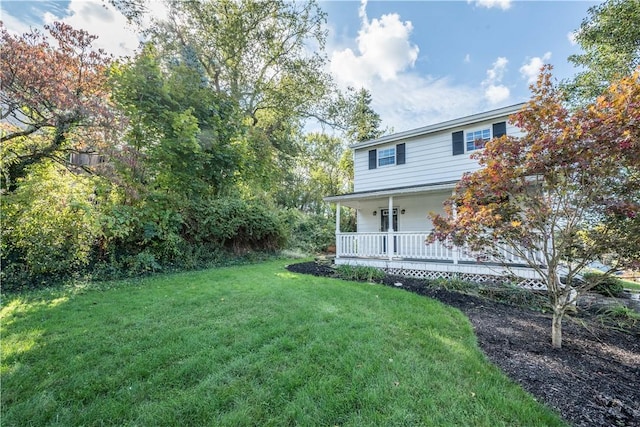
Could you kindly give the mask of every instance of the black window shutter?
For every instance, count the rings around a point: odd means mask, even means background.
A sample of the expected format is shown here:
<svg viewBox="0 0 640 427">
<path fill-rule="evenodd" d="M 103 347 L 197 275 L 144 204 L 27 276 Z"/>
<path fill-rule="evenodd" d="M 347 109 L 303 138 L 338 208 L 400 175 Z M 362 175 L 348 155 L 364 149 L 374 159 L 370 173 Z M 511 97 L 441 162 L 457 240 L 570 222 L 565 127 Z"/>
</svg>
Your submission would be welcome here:
<svg viewBox="0 0 640 427">
<path fill-rule="evenodd" d="M 463 131 L 459 131 L 457 132 L 453 132 L 452 135 L 452 147 L 453 155 L 457 155 L 464 154 L 464 136 Z"/>
<path fill-rule="evenodd" d="M 396 147 L 396 164 L 398 165 L 405 164 L 405 143 L 401 143 L 403 144 L 397 144 Z"/>
<path fill-rule="evenodd" d="M 493 124 L 493 137 L 496 138 L 506 135 L 506 122 L 501 122 Z"/>
<path fill-rule="evenodd" d="M 374 150 L 369 150 L 369 169 L 375 169 L 377 165 L 377 150 L 373 149 Z"/>
</svg>

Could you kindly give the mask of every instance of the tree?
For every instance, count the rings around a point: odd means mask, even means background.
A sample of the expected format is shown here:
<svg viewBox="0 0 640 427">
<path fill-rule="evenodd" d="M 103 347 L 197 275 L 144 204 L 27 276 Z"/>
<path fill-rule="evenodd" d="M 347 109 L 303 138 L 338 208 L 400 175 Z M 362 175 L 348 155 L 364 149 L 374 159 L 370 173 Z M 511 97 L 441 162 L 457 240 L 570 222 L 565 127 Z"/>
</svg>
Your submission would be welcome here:
<svg viewBox="0 0 640 427">
<path fill-rule="evenodd" d="M 302 152 L 297 161 L 296 166 L 289 171 L 280 189 L 276 191 L 276 199 L 280 205 L 298 209 L 304 212 L 320 215 L 325 215 L 329 210 L 329 206 L 323 200 L 324 196 L 343 193 L 349 190 L 350 182 L 347 170 L 342 167 L 342 155 L 346 150 L 343 140 L 339 138 L 320 133 L 312 133 L 305 136 Z"/>
<path fill-rule="evenodd" d="M 385 131 L 380 130 L 381 119 L 371 106 L 372 101 L 370 92 L 363 88 L 357 91 L 349 87 L 347 94 L 338 96 L 336 100 L 336 110 L 344 111 L 340 127 L 344 129 L 346 140 L 321 133 L 314 133 L 307 135 L 302 144 L 296 165 L 285 178 L 284 190 L 276 194 L 278 201 L 285 206 L 290 207 L 294 206 L 306 212 L 311 212 L 319 215 L 328 212 L 328 207 L 323 201 L 323 196 L 341 194 L 353 191 L 353 154 L 344 143 L 348 142 L 355 143 L 380 137 Z M 355 216 L 349 215 L 348 219 L 349 227 L 355 224 Z"/>
<path fill-rule="evenodd" d="M 364 88 L 354 92 L 350 87 L 351 95 L 347 101 L 346 99 L 344 108 L 347 112 L 346 129 L 346 134 L 347 140 L 353 143 L 361 142 L 378 138 L 389 131 L 387 129 L 380 129 L 381 121 L 379 114 L 371 107 L 372 98 L 370 92 Z M 345 150 L 340 160 L 340 166 L 347 174 L 349 181 L 348 191 L 352 191 L 354 174 L 353 156 L 350 150 Z"/>
<path fill-rule="evenodd" d="M 227 247 L 239 252 L 253 248 L 274 249 L 285 242 L 277 214 L 269 210 L 269 204 L 243 198 L 237 182 L 245 179 L 248 157 L 246 152 L 247 126 L 243 126 L 238 106 L 226 93 L 217 91 L 188 51 L 171 58 L 162 58 L 155 46 L 149 42 L 133 60 L 113 66 L 111 72 L 114 101 L 130 120 L 122 145 L 122 152 L 113 154 L 124 184 L 131 196 L 125 206 L 116 208 L 111 216 L 118 225 L 123 217 L 132 224 L 124 234 L 116 227 L 111 227 L 105 243 L 111 246 L 110 252 L 135 254 L 135 269 L 156 269 L 166 264 L 195 263 Z M 268 157 L 268 152 L 264 150 L 254 155 Z"/>
<path fill-rule="evenodd" d="M 170 1 L 170 15 L 168 20 L 157 22 L 151 32 L 155 40 L 160 41 L 165 53 L 170 57 L 187 52 L 203 69 L 213 88 L 217 91 L 226 93 L 239 104 L 253 126 L 264 120 L 263 130 L 273 125 L 273 119 L 303 118 L 309 115 L 313 105 L 326 95 L 327 85 L 331 80 L 323 68 L 326 59 L 320 53 L 324 47 L 326 35 L 324 26 L 325 16 L 314 1 L 288 2 L 281 0 L 270 0 L 258 2 L 247 0 L 199 1 Z M 311 53 L 308 48 L 309 43 L 317 48 Z"/>
<path fill-rule="evenodd" d="M 120 160 L 121 172 L 127 177 L 130 184 L 142 184 L 148 188 L 179 194 L 188 198 L 206 193 L 218 194 L 233 185 L 235 177 L 241 166 L 240 150 L 234 142 L 238 139 L 242 129 L 238 112 L 233 102 L 226 96 L 211 89 L 198 68 L 179 58 L 163 66 L 154 45 L 147 44 L 133 61 L 113 67 L 111 73 L 114 99 L 130 120 L 125 138 L 126 149 L 113 155 Z"/>
<path fill-rule="evenodd" d="M 577 74 L 574 79 L 566 84 L 570 97 L 577 102 L 592 102 L 612 81 L 632 73 L 640 63 L 640 0 L 609 0 L 601 4 L 591 7 L 588 11 L 588 15 L 582 22 L 580 27 L 575 34 L 575 40 L 585 52 L 570 56 L 569 61 L 576 65 L 586 69 Z"/>
<path fill-rule="evenodd" d="M 505 136 L 490 141 L 484 150 L 474 155 L 482 167 L 476 172 L 465 175 L 457 185 L 454 196 L 446 203 L 444 216 L 431 214 L 435 229 L 430 239 L 448 240 L 459 246 L 466 245 L 473 251 L 486 254 L 503 263 L 509 255 L 519 256 L 537 273 L 547 287 L 552 313 L 552 346 L 562 346 L 562 320 L 567 311 L 572 309 L 578 293 L 588 290 L 592 285 L 580 281 L 580 274 L 587 264 L 606 255 L 617 269 L 640 262 L 640 237 L 624 233 L 625 228 L 637 228 L 640 220 L 640 74 L 627 77 L 614 84 L 594 103 L 572 114 L 562 104 L 564 93 L 551 83 L 550 67 L 545 67 L 533 91 L 533 97 L 523 109 L 510 119 L 527 134 L 520 138 Z"/>
<path fill-rule="evenodd" d="M 302 151 L 300 134 L 304 121 L 311 118 L 326 120 L 330 108 L 325 101 L 335 94 L 335 89 L 325 69 L 326 57 L 322 54 L 326 38 L 325 15 L 314 0 L 295 2 L 280 0 L 255 1 L 249 0 L 231 1 L 190 0 L 186 1 L 171 1 L 168 19 L 155 22 L 149 30 L 150 37 L 158 47 L 161 56 L 166 64 L 179 58 L 199 68 L 212 91 L 226 96 L 237 105 L 247 127 L 243 144 L 245 161 L 241 172 L 242 186 L 256 193 L 268 192 L 283 179 L 283 171 L 291 168 Z"/>
<path fill-rule="evenodd" d="M 349 120 L 347 124 L 347 137 L 349 141 L 356 142 L 361 142 L 377 138 L 383 135 L 386 131 L 380 129 L 381 121 L 379 114 L 371 107 L 372 98 L 370 92 L 364 88 L 353 93 L 351 101 L 351 110 L 349 113 Z"/>
<path fill-rule="evenodd" d="M 109 93 L 105 71 L 111 60 L 104 52 L 92 49 L 92 42 L 97 38 L 82 30 L 75 30 L 67 24 L 56 22 L 46 28 L 57 45 L 50 44 L 45 35 L 35 30 L 21 36 L 10 35 L 1 25 L 0 74 L 0 97 L 3 125 L 1 131 L 3 187 L 13 189 L 18 178 L 25 176 L 27 167 L 48 157 L 63 163 L 70 150 L 89 150 L 94 143 L 103 139 L 103 135 L 98 132 L 114 126 L 114 115 L 109 106 Z M 36 133 L 44 137 L 31 138 Z M 75 132 L 77 137 L 74 141 L 71 135 Z"/>
<path fill-rule="evenodd" d="M 146 0 L 102 0 L 105 4 L 107 1 L 111 4 L 123 14 L 127 18 L 129 22 L 132 22 L 140 24 L 143 16 L 147 11 L 146 4 Z"/>
</svg>

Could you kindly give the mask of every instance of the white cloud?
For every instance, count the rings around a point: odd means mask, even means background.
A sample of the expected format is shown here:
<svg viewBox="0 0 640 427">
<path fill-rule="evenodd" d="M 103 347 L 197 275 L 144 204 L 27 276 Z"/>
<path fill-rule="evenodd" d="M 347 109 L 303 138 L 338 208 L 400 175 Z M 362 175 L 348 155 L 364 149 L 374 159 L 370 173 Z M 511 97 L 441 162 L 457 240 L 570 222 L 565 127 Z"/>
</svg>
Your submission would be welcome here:
<svg viewBox="0 0 640 427">
<path fill-rule="evenodd" d="M 573 46 L 577 45 L 577 31 L 572 31 L 567 34 L 567 38 L 571 45 Z"/>
<path fill-rule="evenodd" d="M 484 96 L 490 104 L 498 104 L 507 100 L 510 96 L 510 92 L 509 88 L 503 85 L 490 85 L 485 88 L 485 92 Z"/>
<path fill-rule="evenodd" d="M 71 0 L 68 6 L 66 16 L 56 16 L 47 12 L 44 17 L 45 24 L 55 21 L 61 21 L 77 29 L 82 29 L 99 38 L 93 43 L 95 47 L 100 48 L 116 56 L 123 56 L 132 55 L 139 45 L 140 38 L 136 31 L 131 26 L 123 15 L 107 2 L 79 0 Z"/>
<path fill-rule="evenodd" d="M 501 83 L 507 68 L 508 60 L 504 57 L 498 57 L 490 69 L 487 70 L 487 78 L 482 82 L 482 86 L 484 89 L 484 97 L 489 103 L 493 105 L 501 103 L 510 98 L 510 89 Z"/>
<path fill-rule="evenodd" d="M 486 82 L 491 83 L 500 82 L 504 75 L 508 62 L 507 58 L 503 57 L 498 57 L 494 63 L 491 69 L 487 70 L 487 77 Z"/>
<path fill-rule="evenodd" d="M 541 57 L 533 57 L 528 60 L 525 64 L 521 66 L 519 70 L 523 78 L 527 79 L 528 84 L 532 84 L 536 82 L 541 69 L 544 64 L 548 62 L 551 58 L 551 52 L 547 52 Z"/>
<path fill-rule="evenodd" d="M 21 20 L 9 14 L 5 11 L 2 11 L 2 15 L 1 19 L 6 29 L 10 34 L 19 35 L 30 32 L 33 23 L 28 23 Z"/>
<path fill-rule="evenodd" d="M 478 6 L 488 8 L 499 8 L 503 10 L 508 10 L 511 6 L 511 0 L 468 0 L 468 3 L 474 3 Z"/>
<path fill-rule="evenodd" d="M 470 63 L 471 61 L 471 59 L 470 54 L 467 53 L 464 58 L 463 62 L 466 63 Z"/>
<path fill-rule="evenodd" d="M 492 78 L 498 88 L 495 95 L 486 98 L 485 91 L 489 90 L 493 94 L 488 82 L 474 87 L 459 84 L 446 77 L 438 78 L 416 72 L 414 66 L 420 49 L 410 41 L 412 27 L 410 22 L 402 22 L 398 14 L 387 14 L 378 19 L 368 19 L 366 11 L 367 1 L 362 1 L 359 10 L 361 21 L 358 37 L 346 43 L 356 47 L 345 48 L 345 44 L 338 45 L 337 39 L 342 39 L 346 35 L 337 33 L 331 28 L 329 46 L 336 46 L 331 55 L 330 72 L 341 86 L 365 87 L 372 94 L 372 106 L 382 119 L 383 127 L 389 127 L 398 132 L 480 112 L 494 106 L 490 101 L 500 102 L 504 97 L 505 87 L 501 92 L 499 82 L 508 61 L 500 57 L 492 70 Z M 463 60 L 471 62 L 471 57 L 468 53 Z"/>
<path fill-rule="evenodd" d="M 448 120 L 478 112 L 484 109 L 482 91 L 478 88 L 456 85 L 446 78 L 437 79 L 418 75 L 414 73 L 404 73 L 402 77 L 392 81 L 384 82 L 378 81 L 371 87 L 372 97 L 372 106 L 381 116 L 384 126 L 389 126 L 396 132 L 398 132 Z"/>
<path fill-rule="evenodd" d="M 133 55 L 135 50 L 139 47 L 141 36 L 133 26 L 127 22 L 126 18 L 109 3 L 98 0 L 71 0 L 63 12 L 44 12 L 41 17 L 42 24 L 50 24 L 56 21 L 64 22 L 76 29 L 82 29 L 99 38 L 93 42 L 94 47 L 103 49 L 107 52 L 117 56 Z M 4 12 L 2 18 L 9 31 L 21 34 L 30 31 L 29 24 L 24 24 Z M 148 13 L 143 22 L 149 24 L 151 16 L 166 16 L 166 7 L 163 2 L 153 1 L 146 6 Z M 31 23 L 34 28 L 41 27 L 41 23 Z"/>
<path fill-rule="evenodd" d="M 418 56 L 419 48 L 410 42 L 409 38 L 413 28 L 411 21 L 401 21 L 398 14 L 386 14 L 378 19 L 369 20 L 366 14 L 366 0 L 362 0 L 360 10 L 361 26 L 356 39 L 357 46 L 355 50 L 348 48 L 332 53 L 330 70 L 340 83 L 357 87 L 368 87 L 374 79 L 378 78 L 387 81 L 395 79 L 399 73 L 413 66 Z"/>
<path fill-rule="evenodd" d="M 164 1 L 157 0 L 155 1 L 150 1 L 146 2 L 145 7 L 145 11 L 142 16 L 141 23 L 142 28 L 146 28 L 150 27 L 154 20 L 167 20 L 169 16 L 169 8 Z"/>
</svg>

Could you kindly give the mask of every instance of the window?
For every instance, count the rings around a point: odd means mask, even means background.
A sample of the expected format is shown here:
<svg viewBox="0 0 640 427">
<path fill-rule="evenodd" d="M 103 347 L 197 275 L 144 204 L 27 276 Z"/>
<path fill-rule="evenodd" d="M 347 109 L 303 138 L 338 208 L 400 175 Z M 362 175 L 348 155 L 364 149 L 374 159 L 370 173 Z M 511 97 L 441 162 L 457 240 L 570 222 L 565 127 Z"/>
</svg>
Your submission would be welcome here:
<svg viewBox="0 0 640 427">
<path fill-rule="evenodd" d="M 379 150 L 375 149 L 369 150 L 368 155 L 369 165 L 369 169 L 375 169 L 379 166 L 398 165 L 404 165 L 406 162 L 406 148 L 405 143 L 395 145 L 395 147 Z"/>
<path fill-rule="evenodd" d="M 506 121 L 495 123 L 489 128 L 471 131 L 466 131 L 461 130 L 452 133 L 452 155 L 460 155 L 475 150 L 484 148 L 486 143 L 492 138 L 498 138 L 507 134 Z"/>
<path fill-rule="evenodd" d="M 485 144 L 491 139 L 490 130 L 489 128 L 475 131 L 470 131 L 466 132 L 466 144 L 467 152 L 475 150 L 484 148 Z"/>
<path fill-rule="evenodd" d="M 378 151 L 378 166 L 382 166 L 391 165 L 395 164 L 395 158 L 396 152 L 395 147 L 391 147 L 393 148 L 383 149 Z"/>
</svg>

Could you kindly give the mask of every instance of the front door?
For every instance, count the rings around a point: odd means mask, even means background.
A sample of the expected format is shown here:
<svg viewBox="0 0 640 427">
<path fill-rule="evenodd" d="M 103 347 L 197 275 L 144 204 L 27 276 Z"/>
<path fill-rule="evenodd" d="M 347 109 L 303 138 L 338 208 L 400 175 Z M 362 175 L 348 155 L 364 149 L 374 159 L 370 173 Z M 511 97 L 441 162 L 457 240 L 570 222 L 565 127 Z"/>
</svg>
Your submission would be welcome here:
<svg viewBox="0 0 640 427">
<path fill-rule="evenodd" d="M 381 231 L 386 233 L 389 229 L 389 209 L 381 209 Z M 393 223 L 393 230 L 398 232 L 398 212 L 397 208 L 394 208 L 391 216 Z M 383 252 L 386 253 L 387 251 L 387 236 L 383 236 Z M 393 249 L 395 253 L 397 246 L 397 240 L 395 235 L 393 241 Z"/>
</svg>

